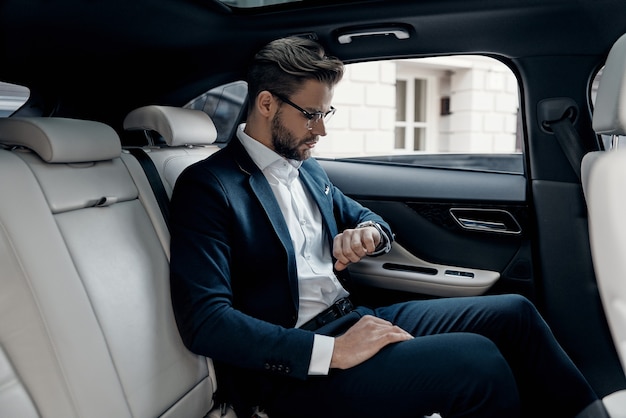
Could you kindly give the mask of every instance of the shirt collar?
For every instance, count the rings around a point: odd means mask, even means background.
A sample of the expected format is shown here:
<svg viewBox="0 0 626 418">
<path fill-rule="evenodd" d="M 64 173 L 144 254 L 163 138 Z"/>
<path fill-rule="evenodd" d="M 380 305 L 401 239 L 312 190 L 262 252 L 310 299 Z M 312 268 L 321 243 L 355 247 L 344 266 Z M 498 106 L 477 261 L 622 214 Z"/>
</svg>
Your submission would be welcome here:
<svg viewBox="0 0 626 418">
<path fill-rule="evenodd" d="M 254 162 L 262 171 L 274 164 L 286 161 L 297 170 L 302 165 L 302 161 L 287 159 L 278 154 L 260 142 L 251 137 L 244 132 L 245 124 L 241 123 L 238 127 L 237 132 L 237 137 L 240 141 Z"/>
</svg>

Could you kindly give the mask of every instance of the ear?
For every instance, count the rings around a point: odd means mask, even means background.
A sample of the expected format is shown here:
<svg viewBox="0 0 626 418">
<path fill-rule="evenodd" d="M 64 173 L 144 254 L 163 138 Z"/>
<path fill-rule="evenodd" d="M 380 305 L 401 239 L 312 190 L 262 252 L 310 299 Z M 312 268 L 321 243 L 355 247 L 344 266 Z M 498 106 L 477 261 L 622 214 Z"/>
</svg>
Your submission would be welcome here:
<svg viewBox="0 0 626 418">
<path fill-rule="evenodd" d="M 276 102 L 273 95 L 269 91 L 265 90 L 259 93 L 256 98 L 256 109 L 262 116 L 266 117 L 270 117 L 275 112 L 276 106 Z"/>
</svg>

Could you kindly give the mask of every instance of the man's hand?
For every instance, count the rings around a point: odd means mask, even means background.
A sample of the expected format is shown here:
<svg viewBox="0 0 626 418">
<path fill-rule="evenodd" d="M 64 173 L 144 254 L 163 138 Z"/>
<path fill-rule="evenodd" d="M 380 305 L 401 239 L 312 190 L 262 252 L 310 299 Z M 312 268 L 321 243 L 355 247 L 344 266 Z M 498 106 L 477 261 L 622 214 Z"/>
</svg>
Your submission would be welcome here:
<svg viewBox="0 0 626 418">
<path fill-rule="evenodd" d="M 369 315 L 365 315 L 342 335 L 335 338 L 334 348 L 330 365 L 331 368 L 347 369 L 355 366 L 371 358 L 385 346 L 389 344 L 409 340 L 413 338 L 411 334 L 385 320 Z"/>
<path fill-rule="evenodd" d="M 350 263 L 355 263 L 361 260 L 366 255 L 375 251 L 376 247 L 380 242 L 382 238 L 378 230 L 374 227 L 369 227 L 354 229 L 347 229 L 335 236 L 333 243 L 333 255 L 336 259 L 335 268 L 338 271 L 344 270 Z"/>
</svg>

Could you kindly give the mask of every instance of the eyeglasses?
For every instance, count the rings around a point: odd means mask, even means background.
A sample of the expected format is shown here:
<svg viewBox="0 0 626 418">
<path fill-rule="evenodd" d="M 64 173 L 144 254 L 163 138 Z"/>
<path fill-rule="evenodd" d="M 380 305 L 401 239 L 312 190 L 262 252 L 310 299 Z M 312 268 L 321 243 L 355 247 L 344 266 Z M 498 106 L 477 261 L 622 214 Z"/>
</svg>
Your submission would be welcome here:
<svg viewBox="0 0 626 418">
<path fill-rule="evenodd" d="M 301 112 L 307 120 L 306 126 L 308 130 L 312 130 L 315 125 L 323 118 L 324 124 L 327 124 L 336 111 L 336 108 L 331 106 L 329 111 L 325 112 L 310 112 L 297 105 L 285 97 L 276 93 L 270 92 L 270 93 L 278 98 L 283 102 L 286 103 Z"/>
</svg>

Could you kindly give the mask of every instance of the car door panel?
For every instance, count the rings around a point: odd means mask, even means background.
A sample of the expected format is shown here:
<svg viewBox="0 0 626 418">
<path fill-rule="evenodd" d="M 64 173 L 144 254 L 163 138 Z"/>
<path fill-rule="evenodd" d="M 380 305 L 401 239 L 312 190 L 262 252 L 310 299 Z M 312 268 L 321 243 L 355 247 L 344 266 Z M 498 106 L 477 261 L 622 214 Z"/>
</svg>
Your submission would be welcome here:
<svg viewBox="0 0 626 418">
<path fill-rule="evenodd" d="M 361 196 L 370 196 L 374 194 L 379 198 L 415 198 L 431 200 L 461 201 L 487 201 L 512 203 L 516 202 L 521 203 L 526 200 L 526 180 L 523 175 L 517 174 L 414 166 L 406 165 L 377 163 L 354 160 L 319 159 L 321 163 L 337 186 L 345 192 L 349 190 L 350 194 Z"/>
<path fill-rule="evenodd" d="M 526 202 L 526 182 L 523 175 L 365 163 L 352 161 L 320 160 L 332 181 L 344 192 L 379 214 L 389 222 L 395 234 L 394 250 L 385 256 L 368 258 L 350 267 L 351 277 L 357 284 L 378 289 L 387 289 L 406 293 L 418 297 L 440 297 L 478 295 L 493 292 L 511 292 L 520 293 L 532 298 L 533 294 L 532 258 L 528 212 Z"/>
</svg>

